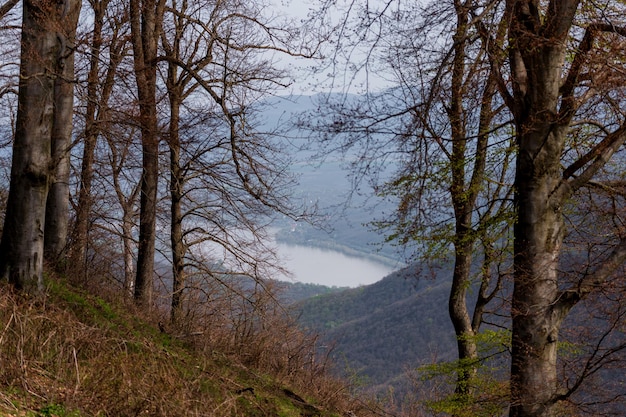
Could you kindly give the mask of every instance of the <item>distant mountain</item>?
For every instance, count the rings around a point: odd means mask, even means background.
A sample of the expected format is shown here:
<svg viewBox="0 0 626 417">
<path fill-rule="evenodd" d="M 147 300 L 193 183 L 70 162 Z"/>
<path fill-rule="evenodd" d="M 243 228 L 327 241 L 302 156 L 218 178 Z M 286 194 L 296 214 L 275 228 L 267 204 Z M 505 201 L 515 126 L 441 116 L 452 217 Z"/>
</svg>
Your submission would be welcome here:
<svg viewBox="0 0 626 417">
<path fill-rule="evenodd" d="M 421 270 L 416 264 L 391 274 L 375 284 L 316 296 L 300 302 L 297 306 L 302 326 L 321 334 L 326 344 L 333 347 L 331 354 L 337 364 L 348 368 L 347 373 L 356 373 L 357 378 L 364 378 L 366 385 L 376 392 L 384 392 L 392 385 L 396 391 L 406 389 L 405 371 L 435 361 L 454 359 L 456 352 L 454 332 L 448 316 L 447 299 L 448 299 L 450 270 L 446 268 L 433 271 Z"/>
<path fill-rule="evenodd" d="M 322 334 L 324 346 L 334 346 L 331 354 L 339 366 L 348 368 L 375 390 L 384 391 L 389 384 L 400 390 L 405 381 L 403 377 L 405 370 L 438 360 L 449 360 L 455 357 L 454 332 L 448 316 L 447 304 L 450 272 L 449 268 L 430 271 L 414 265 L 391 274 L 375 284 L 344 290 L 312 286 L 287 285 L 282 297 L 286 302 L 294 302 L 301 325 Z M 306 113 L 314 119 L 316 112 L 322 114 L 318 107 L 319 96 L 299 96 L 288 98 L 276 97 L 264 103 L 259 110 L 268 131 L 281 130 L 285 131 L 285 142 L 291 142 L 294 160 L 291 171 L 299 176 L 299 184 L 294 191 L 296 198 L 307 204 L 316 204 L 325 219 L 327 227 L 323 230 L 288 218 L 278 219 L 276 239 L 280 242 L 325 248 L 349 254 L 374 258 L 379 262 L 395 264 L 400 260 L 395 248 L 389 246 L 379 247 L 385 235 L 366 226 L 394 209 L 390 204 L 378 202 L 366 183 L 359 192 L 354 192 L 347 168 L 349 160 L 342 159 L 341 153 L 331 154 L 320 160 L 313 157 L 321 152 L 324 145 L 308 139 L 310 133 L 298 130 L 292 122 L 301 114 Z"/>
<path fill-rule="evenodd" d="M 302 117 L 308 117 L 311 121 L 325 113 L 318 108 L 322 95 L 306 96 L 275 97 L 258 104 L 258 117 L 262 130 L 278 133 L 276 138 L 293 159 L 290 169 L 298 178 L 298 184 L 293 191 L 294 202 L 310 207 L 315 206 L 319 216 L 318 220 L 324 227 L 314 227 L 304 221 L 296 221 L 286 217 L 277 219 L 274 225 L 278 230 L 275 237 L 279 242 L 298 245 L 311 246 L 334 250 L 352 255 L 376 257 L 379 262 L 394 265 L 401 261 L 396 249 L 388 245 L 383 247 L 384 235 L 378 231 L 372 230 L 369 224 L 384 217 L 383 212 L 391 212 L 393 208 L 390 204 L 375 197 L 365 178 L 361 179 L 359 190 L 355 190 L 353 180 L 350 176 L 349 168 L 350 156 L 343 155 L 340 151 L 330 152 L 324 149 L 330 145 L 315 140 L 312 133 L 298 128 L 297 120 Z"/>
</svg>

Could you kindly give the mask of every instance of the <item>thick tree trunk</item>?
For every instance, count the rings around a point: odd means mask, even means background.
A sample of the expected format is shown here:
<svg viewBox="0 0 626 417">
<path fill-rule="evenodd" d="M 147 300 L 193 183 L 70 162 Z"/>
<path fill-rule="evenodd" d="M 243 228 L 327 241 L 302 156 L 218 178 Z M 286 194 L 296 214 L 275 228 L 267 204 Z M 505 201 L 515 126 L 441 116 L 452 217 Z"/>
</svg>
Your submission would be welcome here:
<svg viewBox="0 0 626 417">
<path fill-rule="evenodd" d="M 535 1 L 521 1 L 509 0 L 507 5 L 512 13 L 509 38 L 514 40 L 509 56 L 513 81 L 513 99 L 511 107 L 514 114 L 517 132 L 518 152 L 515 182 L 515 205 L 517 218 L 514 230 L 514 289 L 512 301 L 511 417 L 545 417 L 553 415 L 557 386 L 557 342 L 561 318 L 554 310 L 558 289 L 558 265 L 563 235 L 563 222 L 558 200 L 554 196 L 561 179 L 560 160 L 564 144 L 563 129 L 557 121 L 559 93 L 564 56 L 565 41 L 575 10 L 569 1 L 562 3 L 563 9 L 555 9 L 551 15 L 545 18 L 549 29 L 542 29 L 538 5 Z M 559 12 L 565 12 L 563 16 L 554 16 Z"/>
<path fill-rule="evenodd" d="M 18 109 L 15 139 L 13 150 L 10 188 L 0 251 L 0 273 L 17 287 L 29 290 L 43 290 L 43 274 L 45 211 L 50 179 L 52 130 L 53 126 L 55 91 L 55 75 L 58 71 L 59 53 L 61 47 L 58 36 L 54 29 L 56 19 L 60 12 L 55 4 L 45 1 L 24 1 L 21 46 L 21 60 Z"/>
<path fill-rule="evenodd" d="M 550 205 L 552 195 L 560 182 L 560 158 L 563 141 L 558 128 L 552 131 L 542 130 L 521 136 L 516 178 L 516 193 L 517 221 L 515 226 L 514 253 L 515 280 L 512 304 L 513 325 L 511 386 L 512 394 L 511 417 L 551 416 L 557 389 L 557 345 L 559 330 L 563 318 L 556 307 L 558 294 L 558 266 L 563 236 L 563 221 L 559 206 Z"/>
<path fill-rule="evenodd" d="M 76 34 L 76 29 L 81 7 L 81 0 L 65 0 L 67 3 L 61 17 L 63 32 L 57 32 L 57 36 L 61 43 L 57 59 L 58 73 L 55 81 L 54 100 L 54 111 L 52 137 L 52 174 L 49 192 L 47 199 L 45 227 L 44 250 L 46 261 L 52 265 L 58 266 L 67 246 L 69 215 L 69 202 L 70 152 L 72 137 L 74 101 L 74 46 Z"/>
<path fill-rule="evenodd" d="M 562 181 L 561 159 L 568 120 L 558 117 L 559 94 L 565 54 L 565 40 L 576 8 L 569 3 L 545 18 L 549 29 L 542 29 L 546 39 L 528 31 L 530 27 L 539 31 L 540 25 L 532 26 L 529 21 L 540 22 L 538 11 L 522 1 L 516 2 L 510 30 L 516 46 L 511 53 L 511 63 L 514 80 L 514 113 L 517 133 L 518 151 L 515 182 L 515 205 L 517 218 L 514 228 L 514 289 L 512 301 L 511 417 L 553 417 L 557 394 L 557 345 L 562 316 L 558 307 L 558 268 L 564 230 L 561 208 L 562 200 L 557 190 Z M 562 16 L 554 15 L 558 12 L 563 12 Z"/>
<path fill-rule="evenodd" d="M 575 190 L 588 183 L 624 142 L 625 123 L 620 121 L 618 130 L 611 131 L 608 124 L 605 138 L 568 168 L 564 170 L 561 165 L 566 136 L 578 107 L 592 96 L 582 100 L 574 94 L 584 78 L 586 84 L 579 89 L 595 93 L 593 81 L 590 86 L 582 75 L 587 70 L 585 62 L 593 57 L 594 39 L 595 31 L 605 31 L 626 36 L 626 28 L 611 24 L 589 23 L 571 62 L 565 64 L 565 52 L 580 0 L 563 0 L 544 3 L 537 0 L 507 0 L 507 8 L 512 15 L 509 31 L 509 55 L 512 95 L 502 88 L 503 96 L 514 115 L 518 150 L 515 184 L 516 223 L 514 229 L 514 288 L 512 302 L 511 417 L 549 417 L 557 415 L 556 404 L 574 391 L 559 390 L 557 375 L 557 347 L 560 327 L 569 309 L 596 288 L 626 260 L 626 241 L 622 241 L 594 272 L 582 275 L 579 282 L 570 288 L 559 288 L 559 258 L 564 236 L 564 223 L 562 207 Z M 570 72 L 563 77 L 564 67 Z"/>
<path fill-rule="evenodd" d="M 140 204 L 140 218 L 139 241 L 137 264 L 137 272 L 135 282 L 134 295 L 139 304 L 151 308 L 153 297 L 153 284 L 155 247 L 156 237 L 156 209 L 158 174 L 158 142 L 155 134 L 142 128 L 143 153 L 142 151 L 143 165 Z M 156 117 L 150 117 L 154 122 L 153 126 L 156 126 Z"/>
</svg>

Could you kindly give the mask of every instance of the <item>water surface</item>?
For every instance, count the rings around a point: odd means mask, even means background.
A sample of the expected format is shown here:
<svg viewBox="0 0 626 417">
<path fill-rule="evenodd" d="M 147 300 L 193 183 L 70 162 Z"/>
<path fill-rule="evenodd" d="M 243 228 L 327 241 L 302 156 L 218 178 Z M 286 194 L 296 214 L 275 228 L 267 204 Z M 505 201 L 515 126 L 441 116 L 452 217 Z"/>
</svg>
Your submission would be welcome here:
<svg viewBox="0 0 626 417">
<path fill-rule="evenodd" d="M 277 243 L 278 251 L 287 269 L 293 273 L 293 280 L 300 282 L 320 284 L 325 286 L 352 287 L 371 284 L 378 281 L 395 270 L 388 266 L 364 257 L 349 256 L 337 251 L 323 249 L 305 246 Z"/>
</svg>

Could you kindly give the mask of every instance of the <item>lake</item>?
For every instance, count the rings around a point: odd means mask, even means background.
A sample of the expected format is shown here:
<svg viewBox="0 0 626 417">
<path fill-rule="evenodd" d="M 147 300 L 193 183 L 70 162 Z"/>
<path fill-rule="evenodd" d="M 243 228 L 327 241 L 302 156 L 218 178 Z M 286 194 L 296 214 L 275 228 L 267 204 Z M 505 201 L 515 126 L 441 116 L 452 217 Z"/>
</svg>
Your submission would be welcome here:
<svg viewBox="0 0 626 417">
<path fill-rule="evenodd" d="M 349 256 L 340 252 L 312 247 L 277 243 L 278 251 L 285 266 L 293 275 L 293 280 L 305 283 L 313 283 L 327 286 L 348 287 L 354 287 L 371 284 L 378 281 L 396 269 L 364 257 Z"/>
</svg>

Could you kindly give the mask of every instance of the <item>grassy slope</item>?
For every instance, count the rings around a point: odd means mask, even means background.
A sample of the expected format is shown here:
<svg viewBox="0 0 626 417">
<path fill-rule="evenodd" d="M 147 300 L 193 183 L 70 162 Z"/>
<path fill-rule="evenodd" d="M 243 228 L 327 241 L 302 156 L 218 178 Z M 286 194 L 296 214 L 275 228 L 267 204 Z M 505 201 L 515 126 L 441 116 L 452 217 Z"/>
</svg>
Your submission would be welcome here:
<svg viewBox="0 0 626 417">
<path fill-rule="evenodd" d="M 345 387 L 322 376 L 308 384 L 299 384 L 284 375 L 274 375 L 246 366 L 237 358 L 206 347 L 200 349 L 189 341 L 174 338 L 120 303 L 111 302 L 52 279 L 47 296 L 33 299 L 22 294 L 15 294 L 7 284 L 0 284 L 0 415 L 29 416 L 133 416 L 141 415 L 184 416 L 340 416 L 352 409 L 359 415 L 371 415 L 345 396 Z M 329 387 L 326 393 L 319 390 L 320 385 Z"/>
</svg>

